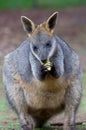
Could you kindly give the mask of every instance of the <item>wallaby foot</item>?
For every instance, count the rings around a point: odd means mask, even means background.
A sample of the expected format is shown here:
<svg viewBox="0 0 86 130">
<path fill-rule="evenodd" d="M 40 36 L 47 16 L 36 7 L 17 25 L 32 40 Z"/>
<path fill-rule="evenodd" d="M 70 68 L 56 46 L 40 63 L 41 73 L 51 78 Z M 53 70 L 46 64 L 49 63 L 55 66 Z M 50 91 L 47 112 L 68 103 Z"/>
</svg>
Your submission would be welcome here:
<svg viewBox="0 0 86 130">
<path fill-rule="evenodd" d="M 72 125 L 70 126 L 65 126 L 63 130 L 76 130 L 76 127 Z"/>
<path fill-rule="evenodd" d="M 26 114 L 24 110 L 21 115 L 20 113 L 18 116 L 19 116 L 21 130 L 32 130 L 33 126 L 30 118 L 27 112 Z"/>
<path fill-rule="evenodd" d="M 32 128 L 27 125 L 22 125 L 21 128 L 21 130 L 32 130 Z"/>
</svg>

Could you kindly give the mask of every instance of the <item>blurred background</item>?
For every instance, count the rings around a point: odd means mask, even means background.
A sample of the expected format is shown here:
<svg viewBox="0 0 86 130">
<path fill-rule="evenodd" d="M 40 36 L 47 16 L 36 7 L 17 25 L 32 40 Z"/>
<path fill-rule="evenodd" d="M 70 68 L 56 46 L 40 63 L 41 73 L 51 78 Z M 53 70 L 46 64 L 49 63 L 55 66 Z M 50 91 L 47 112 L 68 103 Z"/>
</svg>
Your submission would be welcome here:
<svg viewBox="0 0 86 130">
<path fill-rule="evenodd" d="M 86 0 L 6 0 L 0 0 L 0 128 L 12 128 L 13 125 L 17 125 L 17 118 L 15 114 L 9 109 L 6 103 L 4 94 L 3 93 L 2 75 L 2 71 L 3 61 L 5 55 L 13 50 L 20 45 L 20 44 L 26 37 L 26 35 L 24 31 L 23 30 L 21 23 L 21 16 L 24 15 L 31 19 L 37 24 L 38 24 L 42 22 L 51 15 L 54 11 L 59 11 L 58 22 L 55 30 L 57 35 L 58 35 L 68 43 L 78 54 L 80 58 L 82 67 L 83 69 L 83 96 L 78 113 L 77 114 L 77 121 L 81 121 L 86 122 Z M 60 122 L 60 118 L 61 118 L 61 122 L 63 119 L 63 117 L 57 117 L 54 120 L 53 118 L 53 122 L 57 122 L 56 119 L 58 119 Z"/>
</svg>

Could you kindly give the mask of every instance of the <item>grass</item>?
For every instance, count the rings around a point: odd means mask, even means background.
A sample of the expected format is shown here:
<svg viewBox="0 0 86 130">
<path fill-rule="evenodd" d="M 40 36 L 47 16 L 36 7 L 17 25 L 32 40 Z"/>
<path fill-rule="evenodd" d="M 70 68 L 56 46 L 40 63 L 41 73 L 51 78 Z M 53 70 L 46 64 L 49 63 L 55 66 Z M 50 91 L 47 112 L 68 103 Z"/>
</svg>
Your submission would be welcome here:
<svg viewBox="0 0 86 130">
<path fill-rule="evenodd" d="M 86 5 L 86 0 L 7 0 L 9 1 L 4 0 L 0 0 L 0 9 L 27 9 L 32 8 L 38 5 L 38 7 L 47 8 L 63 8 L 77 6 Z M 36 1 L 38 2 L 35 2 Z"/>
<path fill-rule="evenodd" d="M 15 124 L 12 124 L 6 127 L 4 127 L 0 126 L 0 130 L 20 130 L 19 124 L 13 125 Z M 59 130 L 63 130 L 63 128 L 61 127 L 59 128 L 55 127 L 51 128 L 53 127 L 46 127 L 44 128 L 33 128 L 33 130 L 55 130 L 55 129 Z M 86 129 L 86 125 L 81 125 L 83 126 L 76 126 L 77 130 L 85 130 Z"/>
<path fill-rule="evenodd" d="M 86 72 L 83 76 L 82 84 L 83 88 L 82 100 L 81 101 L 80 107 L 81 111 L 86 112 L 86 86 L 85 88 L 86 84 Z"/>
<path fill-rule="evenodd" d="M 39 2 L 42 7 L 46 7 L 47 8 L 48 7 L 49 8 L 53 7 L 51 8 L 60 8 L 63 9 L 61 8 L 72 7 L 77 6 L 86 5 L 86 1 L 84 0 L 52 0 L 54 1 L 50 0 L 42 0 L 44 1 L 40 0 L 39 1 Z"/>
<path fill-rule="evenodd" d="M 8 126 L 0 126 L 0 130 L 15 130 L 13 129 L 17 130 L 21 130 L 20 129 L 19 123 L 14 123 L 16 124 L 12 123 L 8 123 Z"/>
<path fill-rule="evenodd" d="M 20 130 L 19 126 L 15 125 L 17 126 L 13 125 L 9 125 L 11 126 L 5 127 L 7 128 L 3 127 L 0 126 L 0 130 Z M 55 130 L 55 126 L 54 128 L 49 127 L 51 128 L 35 128 L 32 130 Z M 85 130 L 86 128 L 86 126 L 84 125 L 80 126 L 75 127 L 78 129 L 76 130 Z M 60 128 L 57 128 L 57 130 L 63 130 L 61 126 Z"/>
<path fill-rule="evenodd" d="M 21 8 L 19 9 L 26 8 L 31 8 L 32 6 L 32 1 L 30 0 L 10 0 L 6 1 L 4 0 L 0 0 L 0 9 L 17 9 Z"/>
</svg>

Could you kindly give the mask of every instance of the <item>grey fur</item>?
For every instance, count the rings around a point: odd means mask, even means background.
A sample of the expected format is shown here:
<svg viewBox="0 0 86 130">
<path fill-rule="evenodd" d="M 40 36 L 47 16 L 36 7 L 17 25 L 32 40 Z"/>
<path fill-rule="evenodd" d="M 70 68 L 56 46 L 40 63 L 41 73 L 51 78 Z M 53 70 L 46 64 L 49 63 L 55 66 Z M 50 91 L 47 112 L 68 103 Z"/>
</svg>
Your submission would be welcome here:
<svg viewBox="0 0 86 130">
<path fill-rule="evenodd" d="M 64 123 L 64 130 L 75 130 L 75 117 L 78 106 L 80 102 L 82 90 L 81 87 L 81 80 L 82 74 L 79 60 L 78 56 L 72 48 L 65 42 L 57 36 L 56 35 L 50 36 L 44 31 L 40 31 L 34 35 L 32 39 L 32 42 L 30 39 L 26 39 L 17 49 L 5 56 L 5 59 L 3 67 L 3 81 L 5 88 L 5 90 L 7 97 L 9 103 L 16 112 L 19 118 L 21 126 L 21 130 L 27 130 L 31 129 L 31 124 L 29 124 L 30 117 L 32 119 L 34 124 L 35 124 L 35 127 L 42 127 L 46 122 L 46 121 L 54 115 L 62 111 L 63 110 L 65 110 Z M 38 49 L 34 51 L 40 59 L 41 61 L 49 59 L 52 65 L 51 67 L 51 71 L 45 71 L 44 67 L 34 55 L 32 54 L 31 47 L 31 45 L 33 49 L 34 44 L 37 48 Z M 51 46 L 47 47 L 45 43 L 50 42 Z M 55 48 L 52 50 L 52 44 L 55 43 Z M 51 49 L 52 53 L 50 55 Z"/>
</svg>

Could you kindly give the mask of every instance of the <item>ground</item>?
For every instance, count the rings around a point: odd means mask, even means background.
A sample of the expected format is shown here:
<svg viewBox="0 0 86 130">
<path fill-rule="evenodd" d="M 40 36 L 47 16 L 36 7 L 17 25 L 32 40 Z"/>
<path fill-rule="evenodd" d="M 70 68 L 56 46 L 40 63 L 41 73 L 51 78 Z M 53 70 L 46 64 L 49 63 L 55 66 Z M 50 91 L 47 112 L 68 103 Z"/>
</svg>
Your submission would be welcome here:
<svg viewBox="0 0 86 130">
<path fill-rule="evenodd" d="M 16 48 L 26 37 L 26 36 L 21 25 L 21 21 L 20 19 L 21 15 L 24 15 L 30 18 L 36 23 L 38 24 L 45 20 L 47 20 L 45 19 L 55 11 L 53 10 L 49 10 L 37 9 L 35 10 L 22 10 L 0 11 L 0 64 L 1 62 L 0 69 L 1 70 L 0 73 L 2 70 L 2 65 L 4 56 L 8 53 Z M 57 34 L 69 44 L 79 55 L 81 61 L 82 69 L 83 67 L 83 72 L 86 74 L 86 6 L 84 7 L 71 8 L 69 9 L 59 10 L 58 18 L 58 22 L 55 30 Z M 17 122 L 17 118 L 16 117 L 12 111 L 8 109 L 7 105 L 5 110 L 4 108 L 3 110 L 4 106 L 3 105 L 1 110 L 0 108 L 0 115 L 3 115 L 2 119 L 0 116 L 0 125 L 3 126 L 7 126 L 9 122 Z M 81 106 L 77 114 L 77 122 L 80 121 L 86 122 L 86 109 Z M 51 120 L 53 121 L 51 122 L 57 123 L 57 121 L 60 122 L 63 120 L 63 116 L 61 115 L 62 116 L 57 116 Z M 0 94 L 1 94 L 0 99 L 1 99 L 0 104 L 3 104 L 1 103 L 6 101 L 2 98 L 4 97 L 3 95 L 1 90 Z M 84 84 L 83 82 L 84 90 L 86 90 L 85 84 L 86 82 L 84 78 Z M 82 100 L 85 99 L 86 101 L 86 95 L 85 92 Z M 0 87 L 2 91 L 2 82 L 0 86 Z M 84 104 L 83 100 L 82 102 L 86 107 L 86 103 Z M 0 78 L 1 81 L 3 79 L 1 78 Z M 86 75 L 84 76 L 86 79 Z"/>
</svg>

